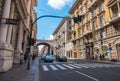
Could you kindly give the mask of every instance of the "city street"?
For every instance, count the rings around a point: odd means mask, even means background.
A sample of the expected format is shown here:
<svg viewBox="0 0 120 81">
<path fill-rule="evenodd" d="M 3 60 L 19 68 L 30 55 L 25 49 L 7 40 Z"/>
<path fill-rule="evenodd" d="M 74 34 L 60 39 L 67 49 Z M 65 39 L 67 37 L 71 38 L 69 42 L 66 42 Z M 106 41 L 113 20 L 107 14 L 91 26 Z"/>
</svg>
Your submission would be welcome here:
<svg viewBox="0 0 120 81">
<path fill-rule="evenodd" d="M 114 64 L 102 63 L 92 62 L 86 61 L 82 61 L 76 60 L 78 61 L 73 60 L 75 61 L 61 62 L 45 63 L 40 61 L 39 69 L 40 73 L 39 77 L 40 79 L 40 81 L 120 81 L 120 72 L 119 74 L 120 70 L 120 65 Z"/>
</svg>

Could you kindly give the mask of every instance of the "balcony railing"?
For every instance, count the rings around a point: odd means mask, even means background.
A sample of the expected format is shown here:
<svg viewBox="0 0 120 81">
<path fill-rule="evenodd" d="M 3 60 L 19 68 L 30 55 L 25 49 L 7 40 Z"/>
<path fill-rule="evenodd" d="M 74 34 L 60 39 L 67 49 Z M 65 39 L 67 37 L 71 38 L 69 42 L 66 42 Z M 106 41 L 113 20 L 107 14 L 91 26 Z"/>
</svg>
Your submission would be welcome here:
<svg viewBox="0 0 120 81">
<path fill-rule="evenodd" d="M 116 0 L 109 0 L 107 4 L 109 7 L 110 5 L 110 4 L 114 3 Z"/>
<path fill-rule="evenodd" d="M 110 22 L 114 23 L 115 22 L 119 21 L 120 19 L 120 13 L 115 13 L 117 14 L 113 14 L 110 20 Z"/>
</svg>

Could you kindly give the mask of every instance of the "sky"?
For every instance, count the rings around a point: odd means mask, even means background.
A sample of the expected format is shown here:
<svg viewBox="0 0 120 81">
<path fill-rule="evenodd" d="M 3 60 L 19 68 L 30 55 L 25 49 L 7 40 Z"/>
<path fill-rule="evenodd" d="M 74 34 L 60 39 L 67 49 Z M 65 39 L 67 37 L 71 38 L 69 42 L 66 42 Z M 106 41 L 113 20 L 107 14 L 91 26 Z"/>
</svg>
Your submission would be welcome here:
<svg viewBox="0 0 120 81">
<path fill-rule="evenodd" d="M 44 15 L 48 15 L 59 16 L 69 16 L 69 13 L 68 12 L 74 3 L 75 0 L 38 0 L 38 4 L 36 8 L 35 6 L 35 11 L 37 14 L 37 18 Z M 39 19 L 37 22 L 37 31 L 38 29 L 37 34 L 37 39 L 49 39 L 53 38 L 52 34 L 57 27 L 61 21 L 63 19 L 59 18 L 51 18 L 46 17 Z"/>
<path fill-rule="evenodd" d="M 70 14 L 68 13 L 73 4 L 74 4 L 75 0 L 38 0 L 38 4 L 36 8 L 35 6 L 35 11 L 37 14 L 37 18 L 44 15 L 48 15 L 59 16 L 70 16 Z M 60 18 L 55 18 L 46 17 L 42 18 L 38 20 L 37 21 L 37 40 L 42 39 L 48 40 L 53 39 L 53 38 L 52 34 L 60 23 L 62 19 Z M 40 49 L 44 46 L 42 45 L 40 45 L 39 48 Z"/>
</svg>

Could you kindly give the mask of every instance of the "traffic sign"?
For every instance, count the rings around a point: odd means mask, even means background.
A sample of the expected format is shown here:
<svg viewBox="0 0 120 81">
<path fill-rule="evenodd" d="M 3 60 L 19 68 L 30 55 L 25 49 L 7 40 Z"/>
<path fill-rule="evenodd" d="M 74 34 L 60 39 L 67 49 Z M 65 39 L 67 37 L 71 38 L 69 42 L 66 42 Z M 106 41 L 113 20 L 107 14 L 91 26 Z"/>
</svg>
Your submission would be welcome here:
<svg viewBox="0 0 120 81">
<path fill-rule="evenodd" d="M 112 47 L 109 47 L 110 52 L 112 49 Z"/>
<path fill-rule="evenodd" d="M 17 25 L 19 22 L 19 20 L 15 19 L 3 18 L 1 19 L 0 20 L 0 24 L 6 24 Z"/>
</svg>

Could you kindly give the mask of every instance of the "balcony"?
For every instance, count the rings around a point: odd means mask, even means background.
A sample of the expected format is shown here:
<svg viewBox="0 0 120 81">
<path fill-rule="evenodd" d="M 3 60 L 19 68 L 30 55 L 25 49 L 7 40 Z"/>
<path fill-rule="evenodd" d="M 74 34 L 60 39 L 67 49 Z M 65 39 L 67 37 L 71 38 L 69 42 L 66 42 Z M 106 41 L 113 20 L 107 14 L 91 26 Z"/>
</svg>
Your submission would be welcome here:
<svg viewBox="0 0 120 81">
<path fill-rule="evenodd" d="M 109 7 L 113 5 L 117 0 L 109 0 L 107 4 Z"/>
<path fill-rule="evenodd" d="M 116 13 L 118 14 L 113 14 L 110 20 L 110 23 L 115 23 L 119 21 L 120 21 L 120 13 Z"/>
<path fill-rule="evenodd" d="M 97 8 L 97 5 L 103 1 L 105 0 L 92 0 L 94 1 L 90 3 L 88 7 L 89 10 L 93 10 L 96 6 Z"/>
<path fill-rule="evenodd" d="M 85 15 L 88 11 L 89 10 L 85 10 L 81 12 L 80 11 L 79 15 L 85 16 Z"/>
</svg>

